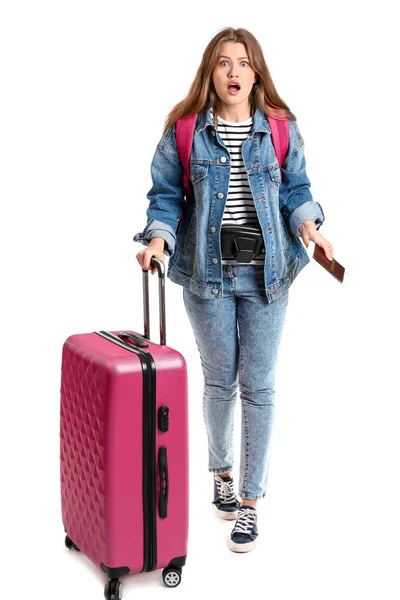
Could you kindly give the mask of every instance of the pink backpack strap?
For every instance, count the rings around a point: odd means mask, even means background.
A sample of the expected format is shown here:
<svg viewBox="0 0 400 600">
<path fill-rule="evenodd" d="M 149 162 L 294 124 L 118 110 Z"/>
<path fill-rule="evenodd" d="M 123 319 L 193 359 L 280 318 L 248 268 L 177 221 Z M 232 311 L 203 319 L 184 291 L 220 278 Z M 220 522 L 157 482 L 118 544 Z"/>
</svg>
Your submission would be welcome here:
<svg viewBox="0 0 400 600">
<path fill-rule="evenodd" d="M 267 119 L 271 128 L 272 140 L 278 162 L 279 166 L 281 167 L 287 153 L 289 144 L 289 132 L 288 119 L 282 119 L 284 120 L 277 119 L 271 116 L 267 115 Z"/>
<path fill-rule="evenodd" d="M 190 178 L 190 157 L 193 140 L 195 126 L 197 117 L 197 112 L 195 114 L 176 120 L 176 137 L 177 149 L 184 169 L 183 182 L 185 190 L 186 202 L 191 198 L 191 189 L 189 184 Z"/>
</svg>

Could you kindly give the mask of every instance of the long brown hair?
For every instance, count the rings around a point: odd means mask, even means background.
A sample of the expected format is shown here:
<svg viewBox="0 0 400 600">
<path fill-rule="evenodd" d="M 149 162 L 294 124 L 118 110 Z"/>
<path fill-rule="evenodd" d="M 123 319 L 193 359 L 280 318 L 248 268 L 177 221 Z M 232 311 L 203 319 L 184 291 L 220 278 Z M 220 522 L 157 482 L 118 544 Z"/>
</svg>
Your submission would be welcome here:
<svg viewBox="0 0 400 600">
<path fill-rule="evenodd" d="M 296 120 L 295 116 L 278 94 L 265 61 L 261 47 L 254 35 L 244 28 L 235 29 L 230 26 L 219 31 L 208 44 L 205 50 L 199 67 L 186 97 L 172 108 L 166 120 L 163 133 L 179 119 L 199 112 L 212 106 L 214 123 L 217 128 L 218 104 L 219 98 L 215 90 L 212 80 L 212 75 L 217 63 L 221 45 L 227 42 L 241 43 L 245 46 L 250 66 L 257 76 L 256 81 L 253 85 L 249 98 L 251 109 L 251 116 L 253 116 L 256 106 L 260 107 L 266 114 L 281 119 L 286 118 L 290 120 Z"/>
</svg>

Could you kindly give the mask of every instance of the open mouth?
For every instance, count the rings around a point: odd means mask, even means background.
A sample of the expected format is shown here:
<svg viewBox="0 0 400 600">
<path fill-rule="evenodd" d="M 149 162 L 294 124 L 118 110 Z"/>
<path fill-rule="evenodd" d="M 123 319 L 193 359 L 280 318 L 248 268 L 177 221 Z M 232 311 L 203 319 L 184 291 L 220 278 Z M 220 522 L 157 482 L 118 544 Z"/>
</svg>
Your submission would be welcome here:
<svg viewBox="0 0 400 600">
<path fill-rule="evenodd" d="M 239 93 L 240 89 L 240 85 L 237 83 L 232 83 L 228 85 L 227 89 L 229 94 L 233 95 L 237 95 Z"/>
<path fill-rule="evenodd" d="M 240 85 L 236 83 L 231 83 L 233 84 L 229 84 L 227 89 L 230 91 L 239 91 L 240 89 Z"/>
</svg>

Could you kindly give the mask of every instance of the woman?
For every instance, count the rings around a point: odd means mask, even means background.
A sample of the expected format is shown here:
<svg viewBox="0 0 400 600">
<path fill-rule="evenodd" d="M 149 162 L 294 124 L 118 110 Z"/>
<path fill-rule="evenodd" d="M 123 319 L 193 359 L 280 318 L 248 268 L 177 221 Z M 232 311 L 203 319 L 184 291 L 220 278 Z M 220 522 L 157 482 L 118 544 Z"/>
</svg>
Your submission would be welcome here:
<svg viewBox="0 0 400 600">
<path fill-rule="evenodd" d="M 183 299 L 200 355 L 204 377 L 203 409 L 209 448 L 209 471 L 214 473 L 214 509 L 221 518 L 236 520 L 229 541 L 230 550 L 247 553 L 257 541 L 257 501 L 266 495 L 270 442 L 274 416 L 274 382 L 277 358 L 288 301 L 288 290 L 295 277 L 310 260 L 300 238 L 308 248 L 310 240 L 321 247 L 329 260 L 333 259 L 333 247 L 318 231 L 325 218 L 320 204 L 313 201 L 305 168 L 304 143 L 294 115 L 277 93 L 266 65 L 260 45 L 247 29 L 225 28 L 209 42 L 187 97 L 172 109 L 151 165 L 153 185 L 149 193 L 148 221 L 144 230 L 133 238 L 148 247 L 136 254 L 142 269 L 156 271 L 150 264 L 151 257 L 170 256 L 167 277 L 183 286 Z M 191 196 L 187 203 L 184 198 L 183 169 L 176 143 L 176 120 L 197 113 L 190 160 Z M 234 490 L 232 437 L 234 412 L 238 383 L 242 408 L 239 501 Z M 289 145 L 284 161 L 279 169 L 267 116 L 289 120 Z M 248 236 L 243 249 L 237 226 Z M 257 252 L 250 248 L 255 239 L 259 245 Z"/>
</svg>

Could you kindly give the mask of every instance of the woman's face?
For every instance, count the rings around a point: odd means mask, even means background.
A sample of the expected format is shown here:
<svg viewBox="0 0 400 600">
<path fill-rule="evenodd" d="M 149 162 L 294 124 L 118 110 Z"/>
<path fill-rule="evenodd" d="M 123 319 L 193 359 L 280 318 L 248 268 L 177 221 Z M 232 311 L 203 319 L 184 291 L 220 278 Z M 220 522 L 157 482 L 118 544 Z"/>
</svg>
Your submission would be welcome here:
<svg viewBox="0 0 400 600">
<path fill-rule="evenodd" d="M 243 102 L 247 103 L 252 87 L 256 80 L 255 72 L 249 67 L 249 60 L 245 47 L 242 43 L 228 42 L 223 44 L 220 48 L 217 64 L 213 72 L 212 79 L 216 92 L 221 101 L 230 106 L 239 104 Z M 228 88 L 229 84 L 232 80 L 237 81 L 241 89 L 233 88 Z"/>
</svg>

